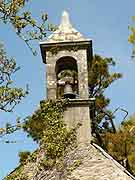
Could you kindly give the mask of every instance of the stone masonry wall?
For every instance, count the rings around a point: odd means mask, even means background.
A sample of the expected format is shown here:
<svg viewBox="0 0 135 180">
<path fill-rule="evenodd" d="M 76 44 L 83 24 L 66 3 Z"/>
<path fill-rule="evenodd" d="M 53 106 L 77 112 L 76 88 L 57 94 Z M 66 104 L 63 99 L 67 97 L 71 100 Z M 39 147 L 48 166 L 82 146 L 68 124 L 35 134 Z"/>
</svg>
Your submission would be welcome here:
<svg viewBox="0 0 135 180">
<path fill-rule="evenodd" d="M 79 146 L 86 144 L 88 145 L 90 142 L 92 137 L 91 136 L 91 125 L 90 112 L 89 108 L 91 101 L 87 99 L 88 100 L 77 99 L 73 99 L 75 100 L 70 100 L 68 105 L 67 106 L 65 111 L 64 112 L 64 121 L 68 128 L 76 127 L 79 123 L 80 125 L 80 126 L 77 131 L 77 141 Z"/>
<path fill-rule="evenodd" d="M 52 54 L 50 51 L 46 52 L 47 70 L 47 89 L 48 99 L 56 99 L 56 91 L 57 87 L 55 67 L 56 63 L 56 61 L 62 57 L 69 56 L 74 58 L 77 62 L 78 67 L 78 71 L 79 89 L 79 98 L 82 99 L 87 99 L 89 97 L 88 92 L 88 78 L 87 61 L 87 53 L 85 49 L 80 49 L 76 51 L 71 50 L 73 51 L 66 50 L 58 51 L 58 53 L 56 54 Z"/>
</svg>

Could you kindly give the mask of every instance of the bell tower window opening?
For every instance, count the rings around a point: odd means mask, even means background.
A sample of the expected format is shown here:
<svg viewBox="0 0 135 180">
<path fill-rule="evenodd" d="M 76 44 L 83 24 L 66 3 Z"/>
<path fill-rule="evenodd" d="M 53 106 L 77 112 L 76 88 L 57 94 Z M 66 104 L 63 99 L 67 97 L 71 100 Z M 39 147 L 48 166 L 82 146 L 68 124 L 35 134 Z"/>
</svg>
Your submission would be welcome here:
<svg viewBox="0 0 135 180">
<path fill-rule="evenodd" d="M 57 83 L 57 98 L 66 98 L 73 99 L 77 98 L 79 93 L 78 86 L 78 71 L 77 64 L 76 60 L 72 57 L 68 56 L 64 57 L 63 57 L 57 60 L 55 69 L 56 73 Z"/>
</svg>

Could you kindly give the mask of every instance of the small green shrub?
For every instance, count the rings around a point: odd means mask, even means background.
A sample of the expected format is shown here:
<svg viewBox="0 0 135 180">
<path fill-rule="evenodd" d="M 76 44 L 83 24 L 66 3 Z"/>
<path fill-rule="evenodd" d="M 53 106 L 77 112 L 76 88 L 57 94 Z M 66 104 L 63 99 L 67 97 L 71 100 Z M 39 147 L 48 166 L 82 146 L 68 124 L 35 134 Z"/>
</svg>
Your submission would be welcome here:
<svg viewBox="0 0 135 180">
<path fill-rule="evenodd" d="M 27 131 L 28 135 L 32 137 L 35 141 L 40 142 L 40 143 L 43 149 L 44 147 L 45 153 L 45 158 L 44 163 L 42 162 L 41 164 L 44 164 L 45 168 L 47 166 L 53 166 L 50 164 L 54 164 L 58 158 L 62 157 L 65 155 L 67 147 L 74 147 L 76 144 L 76 130 L 78 127 L 67 129 L 67 128 L 63 120 L 63 113 L 68 102 L 64 100 L 58 100 L 54 101 L 50 100 L 48 101 L 42 101 L 40 105 L 40 108 L 34 113 L 32 117 L 29 117 L 24 126 L 24 130 Z"/>
<path fill-rule="evenodd" d="M 28 151 L 24 151 L 26 152 L 19 152 L 19 157 L 20 159 L 19 160 L 20 164 L 25 164 L 26 162 L 26 161 L 30 155 L 30 152 Z"/>
<path fill-rule="evenodd" d="M 30 136 L 34 139 L 33 140 L 38 142 L 42 139 L 44 132 L 45 131 L 51 128 L 55 128 L 59 126 L 64 126 L 64 123 L 62 123 L 62 119 L 65 106 L 65 104 L 68 102 L 66 101 L 59 100 L 55 101 L 49 100 L 47 101 L 42 101 L 40 104 L 40 108 L 36 111 L 35 112 L 31 117 L 28 117 L 23 127 L 24 131 L 25 131 L 29 134 L 27 135 Z"/>
</svg>

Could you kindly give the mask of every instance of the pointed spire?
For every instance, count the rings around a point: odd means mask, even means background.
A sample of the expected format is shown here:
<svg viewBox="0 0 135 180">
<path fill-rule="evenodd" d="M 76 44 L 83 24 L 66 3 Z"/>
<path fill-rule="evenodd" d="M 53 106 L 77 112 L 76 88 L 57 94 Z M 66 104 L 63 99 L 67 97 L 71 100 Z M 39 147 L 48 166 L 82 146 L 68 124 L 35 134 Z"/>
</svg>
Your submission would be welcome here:
<svg viewBox="0 0 135 180">
<path fill-rule="evenodd" d="M 61 27 L 72 28 L 72 26 L 70 22 L 69 15 L 69 14 L 66 10 L 64 11 L 63 12 L 61 20 L 61 24 L 60 25 Z"/>
<path fill-rule="evenodd" d="M 65 9 L 62 14 L 61 23 L 58 27 L 58 29 L 51 34 L 48 38 L 46 42 L 51 42 L 49 43 L 58 42 L 65 42 L 63 41 L 67 42 L 80 41 L 88 40 L 87 39 L 83 37 L 83 35 L 74 28 L 73 27 L 71 23 L 70 22 L 69 14 Z M 44 43 L 43 41 L 42 43 Z"/>
</svg>

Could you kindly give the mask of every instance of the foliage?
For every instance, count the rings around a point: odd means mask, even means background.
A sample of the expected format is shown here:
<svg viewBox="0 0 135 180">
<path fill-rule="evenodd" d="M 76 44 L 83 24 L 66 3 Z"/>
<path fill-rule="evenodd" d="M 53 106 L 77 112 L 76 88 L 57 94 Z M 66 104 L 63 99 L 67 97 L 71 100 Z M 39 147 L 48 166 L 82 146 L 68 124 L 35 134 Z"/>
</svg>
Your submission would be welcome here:
<svg viewBox="0 0 135 180">
<path fill-rule="evenodd" d="M 130 172 L 135 174 L 135 168 L 134 161 L 133 161 L 135 158 L 135 114 L 132 116 L 127 120 L 123 122 L 122 122 L 120 127 L 115 134 L 110 132 L 106 133 L 103 138 L 104 140 L 105 146 L 107 151 L 116 159 L 130 171 Z"/>
<path fill-rule="evenodd" d="M 49 101 L 42 101 L 40 105 L 40 107 L 32 116 L 27 119 L 23 127 L 26 132 L 36 141 L 38 141 L 42 139 L 45 129 L 52 125 L 52 126 L 58 123 L 58 119 L 61 119 L 63 114 L 64 109 L 63 105 L 61 105 L 65 102 L 61 103 L 61 101 L 56 102 L 51 100 L 47 100 Z M 61 125 L 62 127 L 65 125 Z"/>
<path fill-rule="evenodd" d="M 22 127 L 22 125 L 19 119 L 17 119 L 16 122 L 16 124 L 12 125 L 14 124 L 7 123 L 6 122 L 5 127 L 1 127 L 0 130 L 0 137 L 2 137 L 8 134 L 10 134 L 16 131 L 21 129 Z M 7 143 L 16 143 L 16 141 L 11 141 L 6 140 L 6 141 L 3 142 Z"/>
<path fill-rule="evenodd" d="M 11 112 L 18 103 L 25 97 L 28 92 L 27 89 L 25 92 L 23 89 L 14 87 L 11 85 L 13 84 L 12 77 L 14 74 L 19 68 L 16 64 L 15 59 L 11 58 L 11 59 L 8 58 L 5 51 L 4 50 L 3 46 L 1 44 L 0 49 L 0 110 L 2 111 Z"/>
<path fill-rule="evenodd" d="M 49 100 L 47 101 L 42 101 L 39 109 L 30 117 L 28 119 L 25 123 L 23 127 L 26 132 L 36 141 L 40 143 L 43 149 L 45 149 L 46 159 L 43 160 L 44 164 L 51 163 L 48 161 L 53 161 L 53 163 L 55 163 L 57 158 L 63 157 L 65 152 L 68 146 L 69 147 L 73 147 L 76 140 L 76 128 L 79 128 L 77 127 L 76 127 L 72 129 L 67 129 L 66 126 L 63 121 L 63 114 L 67 101 L 58 100 L 56 101 Z"/>
<path fill-rule="evenodd" d="M 49 24 L 47 28 L 46 26 L 47 26 L 46 22 L 47 22 L 48 17 L 46 13 L 42 14 L 41 19 L 41 24 L 36 23 L 38 22 L 32 17 L 32 13 L 26 10 L 26 5 L 28 4 L 29 0 L 1 0 L 0 3 L 0 22 L 6 24 L 12 25 L 16 33 L 21 39 L 25 41 L 25 42 L 32 51 L 35 56 L 36 52 L 33 49 L 30 44 L 31 41 L 35 40 L 39 40 L 43 39 L 46 35 L 46 31 L 49 30 L 49 31 L 54 30 L 53 26 Z M 16 105 L 16 104 L 20 103 L 21 99 L 27 94 L 27 92 L 20 88 L 12 87 L 13 81 L 10 77 L 20 68 L 18 67 L 17 67 L 15 59 L 11 58 L 11 59 L 8 58 L 6 53 L 2 45 L 0 45 L 0 110 L 5 110 L 3 111 L 9 112 L 13 110 Z"/>
<path fill-rule="evenodd" d="M 122 77 L 123 76 L 119 73 L 113 73 L 111 72 L 111 68 L 115 66 L 115 61 L 111 58 L 102 57 L 98 55 L 95 55 L 93 58 L 92 64 L 90 69 L 89 72 L 89 96 L 93 98 L 94 96 L 95 100 L 95 117 L 93 121 L 93 128 L 92 126 L 93 131 L 100 142 L 100 145 L 102 140 L 99 136 L 99 133 L 103 132 L 105 130 L 109 130 L 110 132 L 110 127 L 114 127 L 112 119 L 114 118 L 111 111 L 109 110 L 107 110 L 107 108 L 110 102 L 110 99 L 106 97 L 104 93 L 106 89 L 112 85 L 112 83 Z"/>
<path fill-rule="evenodd" d="M 49 16 L 45 13 L 44 12 L 41 16 L 41 20 L 37 20 L 42 23 L 39 24 L 34 18 L 33 19 L 31 12 L 26 10 L 26 7 L 28 3 L 30 0 L 1 0 L 0 5 L 0 21 L 5 24 L 11 24 L 15 30 L 16 34 L 23 40 L 25 41 L 25 42 L 32 51 L 35 56 L 36 52 L 37 51 L 34 51 L 30 44 L 31 41 L 36 40 L 42 40 L 45 36 L 46 38 L 46 31 L 51 31 L 55 29 L 55 28 L 52 24 L 48 24 L 48 27 L 46 23 Z"/>
<path fill-rule="evenodd" d="M 5 112 L 12 112 L 17 104 L 19 104 L 22 100 L 28 93 L 28 87 L 27 85 L 26 90 L 24 90 L 21 88 L 14 87 L 13 82 L 13 77 L 20 68 L 21 67 L 18 67 L 14 58 L 8 58 L 4 48 L 2 44 L 0 44 L 0 112 L 4 111 Z M 4 135 L 12 133 L 17 130 L 21 128 L 20 119 L 18 118 L 17 117 L 16 124 L 12 125 L 9 123 L 5 123 L 5 127 L 1 127 L 0 130 L 0 137 L 4 136 Z M 9 143 L 9 141 L 4 141 L 7 143 Z"/>
<path fill-rule="evenodd" d="M 115 61 L 111 58 L 104 58 L 100 56 L 96 55 L 95 55 L 92 63 L 92 67 L 89 74 L 89 89 L 90 97 L 95 97 L 95 117 L 92 126 L 93 134 L 97 135 L 96 136 L 96 143 L 97 143 L 108 151 L 109 155 L 110 154 L 118 161 L 129 171 L 132 173 L 135 173 L 134 159 L 135 159 L 135 126 L 135 115 L 131 117 L 128 121 L 123 121 L 119 129 L 116 129 L 115 124 L 114 126 L 113 119 L 115 118 L 114 114 L 118 109 L 124 111 L 127 115 L 127 111 L 124 110 L 120 108 L 118 108 L 113 112 L 107 109 L 108 105 L 109 105 L 110 101 L 104 94 L 105 91 L 113 82 L 122 77 L 123 76 L 119 73 L 111 73 L 110 68 L 115 66 Z"/>
<path fill-rule="evenodd" d="M 47 24 L 48 17 L 49 16 L 45 13 L 42 14 L 40 19 L 38 19 L 38 23 L 34 17 L 33 19 L 31 12 L 26 9 L 29 2 L 31 1 L 27 0 L 1 0 L 0 3 L 0 23 L 3 24 L 7 24 L 12 26 L 16 33 L 26 44 L 30 49 L 32 51 L 33 55 L 36 55 L 36 51 L 34 50 L 32 46 L 32 42 L 36 40 L 41 40 L 46 37 L 46 32 L 48 31 L 52 31 L 56 29 L 56 27 L 51 24 Z M 21 88 L 14 87 L 14 82 L 12 77 L 15 73 L 16 71 L 20 69 L 20 67 L 17 67 L 16 62 L 14 58 L 8 58 L 5 50 L 2 44 L 0 44 L 0 111 L 11 112 L 13 111 L 15 106 L 20 103 L 23 98 L 28 94 L 28 88 L 27 86 L 25 91 Z M 13 132 L 18 129 L 18 121 L 16 125 L 17 126 L 8 124 L 8 127 L 0 128 L 0 136 L 2 136 L 6 134 L 9 134 L 9 129 L 11 134 Z"/>
<path fill-rule="evenodd" d="M 82 161 L 79 159 L 78 159 L 73 162 L 73 163 L 67 170 L 70 172 L 74 171 L 74 170 L 82 164 Z"/>
<path fill-rule="evenodd" d="M 20 152 L 19 155 L 20 160 L 19 161 L 21 165 L 25 164 L 27 159 L 28 159 L 28 158 L 30 154 L 30 152 L 28 151 L 24 151 L 26 152 Z"/>
<path fill-rule="evenodd" d="M 132 51 L 133 55 L 134 58 L 135 53 L 135 46 L 134 48 L 135 42 L 135 16 L 132 17 L 132 23 L 130 27 L 129 25 L 130 34 L 128 39 L 129 43 L 131 43 L 133 46 L 133 53 Z"/>
</svg>

